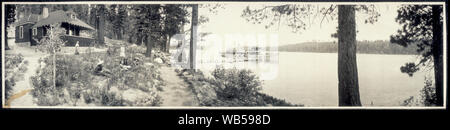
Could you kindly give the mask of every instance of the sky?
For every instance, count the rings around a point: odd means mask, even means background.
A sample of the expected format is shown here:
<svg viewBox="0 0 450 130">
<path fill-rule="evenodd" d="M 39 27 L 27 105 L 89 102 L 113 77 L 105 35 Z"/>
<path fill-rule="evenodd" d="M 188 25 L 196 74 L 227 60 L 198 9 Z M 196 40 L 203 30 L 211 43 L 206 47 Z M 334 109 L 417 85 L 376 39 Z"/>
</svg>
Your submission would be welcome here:
<svg viewBox="0 0 450 130">
<path fill-rule="evenodd" d="M 279 26 L 273 26 L 269 29 L 265 29 L 264 24 L 255 24 L 248 22 L 243 18 L 241 16 L 243 10 L 247 5 L 239 3 L 230 3 L 223 5 L 223 9 L 218 10 L 217 14 L 211 14 L 207 9 L 201 8 L 199 10 L 199 15 L 209 16 L 209 22 L 201 25 L 198 32 L 209 32 L 224 39 L 226 35 L 233 35 L 252 36 L 260 34 L 274 34 L 278 36 L 278 44 L 282 45 L 306 42 L 311 41 L 338 41 L 330 35 L 336 32 L 337 23 L 337 19 L 333 20 L 324 20 L 321 25 L 319 19 L 312 22 L 307 29 L 296 33 L 292 32 L 292 29 L 282 24 Z M 381 16 L 379 17 L 377 22 L 373 24 L 365 24 L 364 21 L 366 15 L 356 12 L 357 31 L 358 29 L 357 40 L 367 40 L 371 41 L 376 40 L 389 40 L 389 36 L 395 33 L 400 28 L 399 24 L 394 21 L 397 14 L 398 5 L 386 4 L 377 4 L 376 9 Z M 262 3 L 257 4 L 251 4 L 250 7 L 256 8 L 261 7 Z"/>
</svg>

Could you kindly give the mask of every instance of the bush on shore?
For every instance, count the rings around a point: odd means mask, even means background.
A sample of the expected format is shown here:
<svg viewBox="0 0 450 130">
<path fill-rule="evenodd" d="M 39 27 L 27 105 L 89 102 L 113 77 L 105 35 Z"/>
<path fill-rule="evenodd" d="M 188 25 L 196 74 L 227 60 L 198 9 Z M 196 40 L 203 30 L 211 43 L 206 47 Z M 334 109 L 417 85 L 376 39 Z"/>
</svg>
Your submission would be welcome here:
<svg viewBox="0 0 450 130">
<path fill-rule="evenodd" d="M 178 71 L 180 76 L 185 79 L 188 83 L 199 101 L 201 106 L 303 106 L 301 105 L 295 105 L 260 92 L 261 88 L 261 82 L 256 75 L 254 75 L 251 71 L 247 70 L 216 68 L 212 73 L 212 78 L 206 78 L 201 71 L 194 72 L 189 70 Z"/>
<path fill-rule="evenodd" d="M 411 96 L 407 99 L 403 101 L 401 105 L 404 106 L 436 106 L 437 102 L 437 98 L 435 90 L 435 87 L 431 79 L 425 78 L 425 85 L 420 92 L 420 96 L 419 97 Z"/>
</svg>

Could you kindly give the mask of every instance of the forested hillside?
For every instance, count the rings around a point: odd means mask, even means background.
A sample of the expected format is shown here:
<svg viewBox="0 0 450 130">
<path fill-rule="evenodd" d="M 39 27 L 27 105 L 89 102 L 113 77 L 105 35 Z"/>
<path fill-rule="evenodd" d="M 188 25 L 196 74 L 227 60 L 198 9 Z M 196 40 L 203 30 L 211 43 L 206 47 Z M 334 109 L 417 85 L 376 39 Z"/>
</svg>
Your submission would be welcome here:
<svg viewBox="0 0 450 130">
<path fill-rule="evenodd" d="M 357 53 L 372 54 L 417 54 L 417 46 L 411 45 L 413 46 L 404 47 L 397 44 L 393 44 L 388 41 L 358 41 L 357 44 Z M 279 51 L 296 52 L 309 52 L 330 53 L 337 53 L 338 47 L 338 46 L 337 42 L 305 42 L 307 43 L 302 43 L 286 45 L 282 46 L 279 47 Z"/>
</svg>

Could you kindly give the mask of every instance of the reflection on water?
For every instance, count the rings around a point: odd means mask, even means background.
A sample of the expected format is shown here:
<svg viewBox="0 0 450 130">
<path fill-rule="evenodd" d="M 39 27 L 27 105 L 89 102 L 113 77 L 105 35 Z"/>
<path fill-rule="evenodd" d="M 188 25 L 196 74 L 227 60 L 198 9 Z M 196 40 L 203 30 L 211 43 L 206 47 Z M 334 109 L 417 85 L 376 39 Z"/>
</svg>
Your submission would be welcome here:
<svg viewBox="0 0 450 130">
<path fill-rule="evenodd" d="M 288 52 L 280 52 L 278 56 L 278 61 L 274 63 L 262 62 L 242 62 L 219 64 L 227 67 L 238 66 L 249 69 L 256 73 L 261 77 L 265 77 L 263 83 L 263 92 L 272 96 L 283 99 L 296 104 L 304 104 L 307 106 L 338 106 L 338 100 L 337 53 L 310 53 Z M 431 72 L 425 71 L 419 71 L 412 77 L 400 72 L 400 67 L 407 62 L 415 61 L 417 56 L 411 55 L 387 55 L 365 54 L 358 54 L 357 57 L 359 82 L 362 105 L 369 106 L 373 103 L 374 106 L 399 106 L 401 102 L 411 96 L 417 95 L 424 85 L 424 79 L 426 75 L 433 76 Z M 210 65 L 199 66 L 199 68 L 207 74 L 213 70 L 218 64 Z"/>
</svg>

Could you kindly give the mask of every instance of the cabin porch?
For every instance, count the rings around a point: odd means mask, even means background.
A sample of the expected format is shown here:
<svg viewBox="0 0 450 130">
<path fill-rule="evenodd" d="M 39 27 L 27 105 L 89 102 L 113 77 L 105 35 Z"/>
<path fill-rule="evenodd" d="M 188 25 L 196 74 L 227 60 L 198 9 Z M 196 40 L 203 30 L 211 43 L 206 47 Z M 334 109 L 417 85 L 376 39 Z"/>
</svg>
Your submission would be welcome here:
<svg viewBox="0 0 450 130">
<path fill-rule="evenodd" d="M 80 46 L 89 46 L 95 43 L 96 39 L 89 37 L 80 35 L 82 30 L 92 30 L 92 29 L 68 23 L 63 22 L 60 26 L 66 30 L 64 35 L 60 37 L 65 41 L 66 41 L 65 46 L 75 46 L 77 42 L 79 45 Z M 49 30 L 49 25 L 44 25 L 46 26 L 39 27 L 38 30 L 38 36 L 34 37 L 37 39 L 41 39 L 44 35 L 45 36 Z M 37 45 L 37 43 L 33 40 L 31 44 L 32 45 Z"/>
</svg>

